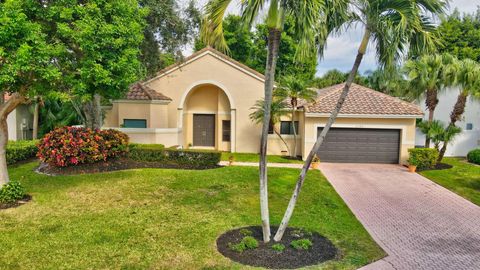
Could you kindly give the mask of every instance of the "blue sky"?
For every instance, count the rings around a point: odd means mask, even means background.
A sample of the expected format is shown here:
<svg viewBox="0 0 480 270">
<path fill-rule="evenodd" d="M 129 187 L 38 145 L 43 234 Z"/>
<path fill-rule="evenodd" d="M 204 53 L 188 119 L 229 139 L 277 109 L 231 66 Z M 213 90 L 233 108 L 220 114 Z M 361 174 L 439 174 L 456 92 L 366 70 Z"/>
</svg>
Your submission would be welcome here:
<svg viewBox="0 0 480 270">
<path fill-rule="evenodd" d="M 317 67 L 317 75 L 322 75 L 327 71 L 335 68 L 345 72 L 350 70 L 356 55 L 359 44 L 363 33 L 361 28 L 353 28 L 339 36 L 330 37 L 327 42 L 327 48 L 323 57 Z M 462 12 L 474 12 L 477 6 L 480 6 L 480 0 L 454 0 L 450 2 L 450 10 L 457 8 Z M 365 56 L 359 71 L 364 72 L 370 70 L 374 70 L 377 65 L 373 52 L 371 43 L 370 48 Z M 238 5 L 233 4 L 229 9 L 229 13 L 238 13 Z M 199 6 L 203 6 L 208 0 L 197 0 Z M 184 3 L 186 0 L 182 0 Z"/>
</svg>

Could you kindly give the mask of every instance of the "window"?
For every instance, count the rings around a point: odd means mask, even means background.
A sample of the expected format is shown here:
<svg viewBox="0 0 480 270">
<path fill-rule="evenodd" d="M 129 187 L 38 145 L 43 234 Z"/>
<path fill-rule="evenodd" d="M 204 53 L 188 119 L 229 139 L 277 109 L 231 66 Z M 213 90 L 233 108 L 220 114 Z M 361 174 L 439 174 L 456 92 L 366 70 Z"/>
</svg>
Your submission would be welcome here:
<svg viewBox="0 0 480 270">
<path fill-rule="evenodd" d="M 473 124 L 471 123 L 467 123 L 466 126 L 466 130 L 473 130 Z"/>
<path fill-rule="evenodd" d="M 231 138 L 231 121 L 229 120 L 223 120 L 222 123 L 222 141 L 229 142 L 230 142 Z"/>
<path fill-rule="evenodd" d="M 280 134 L 285 135 L 293 135 L 294 133 L 292 123 L 291 121 L 281 121 Z M 299 122 L 298 121 L 295 121 L 295 130 L 298 135 L 299 131 L 298 133 Z"/>
<path fill-rule="evenodd" d="M 123 127 L 126 128 L 146 128 L 147 126 L 147 121 L 144 119 L 124 119 Z"/>
</svg>

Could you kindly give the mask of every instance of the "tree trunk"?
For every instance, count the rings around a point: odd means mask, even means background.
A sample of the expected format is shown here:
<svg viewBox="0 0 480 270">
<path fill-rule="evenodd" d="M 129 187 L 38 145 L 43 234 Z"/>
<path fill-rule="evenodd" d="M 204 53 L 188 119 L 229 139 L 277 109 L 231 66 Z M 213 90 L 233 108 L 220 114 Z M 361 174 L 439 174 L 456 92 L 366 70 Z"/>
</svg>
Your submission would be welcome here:
<svg viewBox="0 0 480 270">
<path fill-rule="evenodd" d="M 268 44 L 268 54 L 265 73 L 265 90 L 264 115 L 261 139 L 260 148 L 259 176 L 260 188 L 260 203 L 262 224 L 263 238 L 264 242 L 269 242 L 271 234 L 270 231 L 270 227 L 268 203 L 268 189 L 267 182 L 268 184 L 267 173 L 267 156 L 266 158 L 267 150 L 268 132 L 271 115 L 271 105 L 273 92 L 275 73 L 277 59 L 281 35 L 281 30 L 273 28 L 269 29 Z"/>
<path fill-rule="evenodd" d="M 293 193 L 283 218 L 274 238 L 277 242 L 281 240 L 292 215 L 299 195 L 309 168 L 314 157 L 318 152 L 329 130 L 333 124 L 349 92 L 351 85 L 354 80 L 370 39 L 370 31 L 366 29 L 352 69 L 345 84 L 344 88 L 338 100 L 335 108 L 332 112 L 330 117 L 326 125 L 318 137 L 303 166 L 299 176 Z"/>
<path fill-rule="evenodd" d="M 293 105 L 292 114 L 292 125 L 294 141 L 293 152 L 291 153 L 291 157 L 295 158 L 297 155 L 296 156 L 297 141 L 297 137 L 295 123 L 295 119 L 296 105 Z M 297 102 L 293 102 L 291 103 L 295 103 Z"/>
<path fill-rule="evenodd" d="M 35 97 L 34 111 L 33 120 L 33 130 L 32 139 L 34 140 L 38 139 L 38 135 L 39 117 L 39 113 L 40 99 L 39 97 Z"/>
<path fill-rule="evenodd" d="M 274 128 L 274 130 L 273 128 L 275 134 L 279 137 L 286 147 L 288 152 L 290 153 L 290 150 L 288 144 L 283 138 L 279 132 Z"/>
<path fill-rule="evenodd" d="M 87 128 L 91 128 L 93 129 L 94 116 L 93 107 L 93 101 L 87 101 L 87 102 L 83 104 L 83 112 L 85 116 L 84 126 Z"/>
<path fill-rule="evenodd" d="M 25 102 L 25 98 L 18 93 L 14 93 L 10 96 L 9 100 L 2 104 L 0 104 L 0 188 L 9 182 L 9 178 L 7 165 L 6 154 L 6 149 L 8 141 L 8 129 L 7 118 L 10 113 L 19 105 Z"/>
<path fill-rule="evenodd" d="M 438 103 L 437 90 L 433 89 L 428 89 L 426 94 L 426 98 L 425 103 L 429 111 L 428 122 L 430 124 L 433 122 L 434 118 L 434 112 Z M 430 144 L 431 142 L 430 137 L 426 136 L 425 144 L 425 148 L 430 148 Z"/>
<path fill-rule="evenodd" d="M 93 123 L 93 128 L 96 129 L 100 129 L 102 126 L 102 118 L 101 101 L 101 97 L 99 94 L 95 94 L 93 98 L 93 110 L 94 114 Z"/>
<path fill-rule="evenodd" d="M 450 115 L 450 121 L 449 126 L 455 126 L 456 122 L 459 121 L 465 110 L 468 94 L 468 92 L 464 91 L 460 91 L 462 92 L 458 95 L 457 100 Z M 443 159 L 447 149 L 448 143 L 448 141 L 444 141 L 437 160 L 437 163 L 440 163 Z"/>
</svg>

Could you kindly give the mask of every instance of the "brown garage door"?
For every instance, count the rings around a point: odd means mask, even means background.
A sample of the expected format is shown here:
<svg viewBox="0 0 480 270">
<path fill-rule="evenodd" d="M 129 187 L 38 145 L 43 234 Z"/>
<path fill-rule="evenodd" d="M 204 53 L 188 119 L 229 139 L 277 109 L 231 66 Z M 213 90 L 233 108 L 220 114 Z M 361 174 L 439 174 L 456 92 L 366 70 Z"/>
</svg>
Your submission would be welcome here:
<svg viewBox="0 0 480 270">
<path fill-rule="evenodd" d="M 326 139 L 322 145 L 319 152 L 319 157 L 321 161 L 330 162 L 357 163 L 384 163 L 395 164 L 399 162 L 400 130 L 396 129 L 370 129 L 348 128 L 332 128 L 327 134 Z M 318 128 L 319 135 L 323 128 Z"/>
<path fill-rule="evenodd" d="M 215 114 L 193 114 L 193 146 L 215 146 Z"/>
</svg>

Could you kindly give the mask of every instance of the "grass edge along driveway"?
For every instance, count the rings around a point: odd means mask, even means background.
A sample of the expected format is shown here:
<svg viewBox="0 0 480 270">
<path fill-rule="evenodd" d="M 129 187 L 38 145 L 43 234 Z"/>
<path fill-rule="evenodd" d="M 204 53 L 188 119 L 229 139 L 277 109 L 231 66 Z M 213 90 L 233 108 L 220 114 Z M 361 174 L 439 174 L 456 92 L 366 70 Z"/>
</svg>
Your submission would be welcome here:
<svg viewBox="0 0 480 270">
<path fill-rule="evenodd" d="M 250 268 L 230 261 L 216 251 L 215 240 L 221 233 L 236 227 L 259 224 L 257 167 L 225 167 L 217 169 L 198 171 L 190 170 L 140 169 L 90 175 L 51 177 L 33 173 L 36 163 L 29 163 L 10 168 L 11 178 L 19 180 L 33 196 L 33 201 L 18 208 L 0 211 L 0 260 L 3 269 L 234 269 Z M 311 171 L 309 175 L 290 225 L 317 231 L 326 236 L 341 250 L 341 258 L 309 269 L 354 269 L 379 259 L 385 255 L 319 171 Z M 272 224 L 278 224 L 288 201 L 298 173 L 297 169 L 271 168 L 269 174 Z"/>
</svg>

